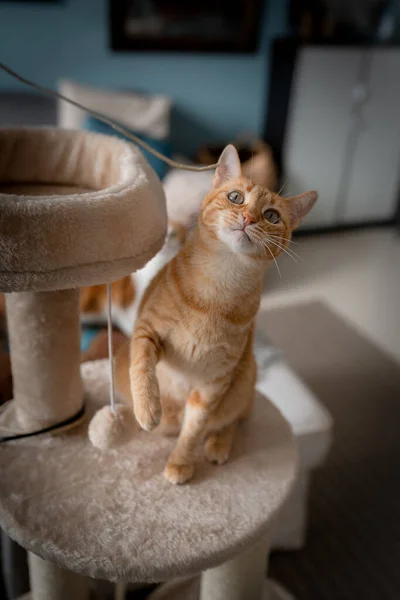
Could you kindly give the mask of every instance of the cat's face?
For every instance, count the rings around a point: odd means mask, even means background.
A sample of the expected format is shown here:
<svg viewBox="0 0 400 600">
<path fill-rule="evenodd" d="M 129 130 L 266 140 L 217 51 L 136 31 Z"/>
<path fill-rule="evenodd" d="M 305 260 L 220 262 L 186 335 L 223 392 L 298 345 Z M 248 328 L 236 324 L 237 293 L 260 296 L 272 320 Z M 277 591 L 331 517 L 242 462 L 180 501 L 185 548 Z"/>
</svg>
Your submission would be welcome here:
<svg viewBox="0 0 400 600">
<path fill-rule="evenodd" d="M 279 255 L 289 242 L 292 232 L 310 210 L 317 199 L 317 193 L 313 191 L 291 198 L 282 197 L 264 188 L 252 184 L 249 180 L 242 177 L 239 158 L 234 146 L 228 146 L 221 155 L 218 168 L 214 177 L 213 188 L 204 200 L 201 211 L 201 221 L 208 231 L 234 253 L 250 255 L 268 260 Z"/>
</svg>

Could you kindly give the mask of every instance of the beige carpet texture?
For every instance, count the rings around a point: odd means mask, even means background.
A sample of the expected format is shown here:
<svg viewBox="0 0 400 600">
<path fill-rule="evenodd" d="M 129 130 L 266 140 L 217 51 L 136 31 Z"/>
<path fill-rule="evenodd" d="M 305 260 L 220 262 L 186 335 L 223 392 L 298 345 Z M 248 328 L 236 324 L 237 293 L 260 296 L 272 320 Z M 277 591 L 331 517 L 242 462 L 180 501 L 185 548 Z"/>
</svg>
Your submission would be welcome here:
<svg viewBox="0 0 400 600">
<path fill-rule="evenodd" d="M 311 303 L 267 312 L 260 317 L 271 341 L 281 347 L 292 366 L 329 410 L 334 420 L 333 446 L 323 467 L 314 474 L 311 490 L 309 529 L 305 548 L 298 552 L 272 555 L 270 566 L 270 575 L 282 583 L 300 600 L 399 600 L 400 594 L 400 366 L 347 322 L 323 304 Z"/>
</svg>

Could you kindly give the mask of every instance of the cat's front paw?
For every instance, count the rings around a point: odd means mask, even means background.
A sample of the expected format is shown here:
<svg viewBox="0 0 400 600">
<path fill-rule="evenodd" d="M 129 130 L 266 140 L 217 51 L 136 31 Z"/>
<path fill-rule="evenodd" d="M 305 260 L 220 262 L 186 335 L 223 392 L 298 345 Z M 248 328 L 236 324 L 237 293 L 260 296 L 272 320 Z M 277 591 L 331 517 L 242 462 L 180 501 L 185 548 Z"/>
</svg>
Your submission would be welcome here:
<svg viewBox="0 0 400 600">
<path fill-rule="evenodd" d="M 158 426 L 161 420 L 162 412 L 158 382 L 156 377 L 140 382 L 139 386 L 136 380 L 131 378 L 131 390 L 133 399 L 134 411 L 135 417 L 141 428 L 147 431 L 151 431 Z"/>
<path fill-rule="evenodd" d="M 164 475 L 169 482 L 173 484 L 182 484 L 186 482 L 192 478 L 195 469 L 194 464 L 179 464 L 171 462 L 168 462 L 164 470 Z"/>
<path fill-rule="evenodd" d="M 144 402 L 140 401 L 135 403 L 134 410 L 136 419 L 138 422 L 141 428 L 147 431 L 151 431 L 158 426 L 161 420 L 162 412 L 160 403 L 153 402 Z"/>
</svg>

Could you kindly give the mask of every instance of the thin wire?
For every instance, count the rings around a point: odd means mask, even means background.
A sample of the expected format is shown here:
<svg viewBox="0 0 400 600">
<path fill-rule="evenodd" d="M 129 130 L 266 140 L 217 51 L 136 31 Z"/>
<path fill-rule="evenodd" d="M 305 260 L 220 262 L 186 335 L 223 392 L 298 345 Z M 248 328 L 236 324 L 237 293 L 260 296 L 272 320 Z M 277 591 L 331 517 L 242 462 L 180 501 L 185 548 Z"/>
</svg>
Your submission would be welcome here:
<svg viewBox="0 0 400 600">
<path fill-rule="evenodd" d="M 91 109 L 51 89 L 36 83 L 20 75 L 11 68 L 0 62 L 0 68 L 11 76 L 28 86 L 41 92 L 46 95 L 60 99 L 72 105 L 85 111 L 104 123 L 108 125 L 118 132 L 124 135 L 143 148 L 171 167 L 189 171 L 200 172 L 217 169 L 218 163 L 201 167 L 182 164 L 175 161 L 165 156 L 125 128 L 100 112 Z"/>
<path fill-rule="evenodd" d="M 108 355 L 109 359 L 110 381 L 110 407 L 113 414 L 115 414 L 115 392 L 114 371 L 113 350 L 112 327 L 111 299 L 111 285 L 107 282 L 107 315 L 108 337 Z"/>
</svg>

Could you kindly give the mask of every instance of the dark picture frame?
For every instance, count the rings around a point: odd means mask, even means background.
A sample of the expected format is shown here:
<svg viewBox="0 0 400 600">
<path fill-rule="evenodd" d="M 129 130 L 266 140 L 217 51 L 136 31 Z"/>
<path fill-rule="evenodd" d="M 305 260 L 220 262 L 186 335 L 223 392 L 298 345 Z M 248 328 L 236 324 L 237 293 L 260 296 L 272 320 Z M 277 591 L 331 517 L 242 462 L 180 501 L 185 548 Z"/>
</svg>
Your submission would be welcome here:
<svg viewBox="0 0 400 600">
<path fill-rule="evenodd" d="M 398 43 L 400 32 L 399 10 L 394 0 L 370 0 L 363 3 L 350 1 L 346 3 L 335 0 L 290 0 L 288 13 L 289 23 L 292 33 L 300 39 L 303 43 L 312 44 L 342 45 L 346 46 L 366 44 L 383 44 L 388 45 Z"/>
<path fill-rule="evenodd" d="M 67 1 L 68 0 L 0 0 L 0 4 L 45 4 L 43 5 L 50 4 L 61 4 Z"/>
<path fill-rule="evenodd" d="M 109 0 L 109 19 L 110 45 L 113 51 L 186 51 L 198 52 L 253 53 L 257 51 L 262 13 L 263 0 Z"/>
</svg>

